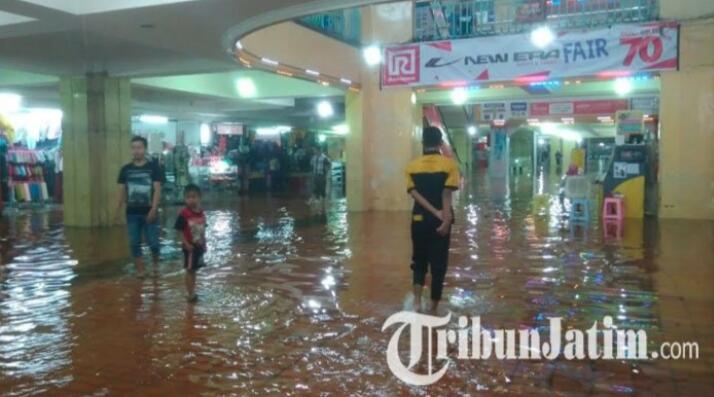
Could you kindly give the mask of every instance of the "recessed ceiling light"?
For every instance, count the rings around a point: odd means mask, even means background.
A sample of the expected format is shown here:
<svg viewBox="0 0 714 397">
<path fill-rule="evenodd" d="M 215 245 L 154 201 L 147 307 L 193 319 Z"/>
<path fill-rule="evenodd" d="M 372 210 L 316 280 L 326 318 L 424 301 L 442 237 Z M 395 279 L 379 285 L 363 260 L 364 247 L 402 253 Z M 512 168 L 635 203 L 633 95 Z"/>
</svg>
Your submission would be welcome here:
<svg viewBox="0 0 714 397">
<path fill-rule="evenodd" d="M 255 84 L 251 78 L 243 77 L 245 78 L 239 78 L 236 82 L 236 88 L 240 97 L 247 98 L 255 97 L 257 93 L 257 88 Z"/>
<path fill-rule="evenodd" d="M 322 101 L 318 103 L 317 108 L 317 112 L 320 118 L 328 118 L 333 116 L 334 114 L 334 109 L 332 105 L 329 101 Z"/>
</svg>

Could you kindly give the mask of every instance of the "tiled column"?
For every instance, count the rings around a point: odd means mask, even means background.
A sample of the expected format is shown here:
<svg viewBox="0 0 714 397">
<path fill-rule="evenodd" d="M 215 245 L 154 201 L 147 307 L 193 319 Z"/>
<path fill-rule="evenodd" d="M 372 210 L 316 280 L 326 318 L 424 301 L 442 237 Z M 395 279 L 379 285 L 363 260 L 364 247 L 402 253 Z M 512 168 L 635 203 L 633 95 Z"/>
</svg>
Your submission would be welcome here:
<svg viewBox="0 0 714 397">
<path fill-rule="evenodd" d="M 407 88 L 380 88 L 380 68 L 364 65 L 361 75 L 362 90 L 358 93 L 351 92 L 347 94 L 346 103 L 347 122 L 350 128 L 346 144 L 347 168 L 347 198 L 349 211 L 390 210 L 408 210 L 411 205 L 411 200 L 406 193 L 404 170 L 409 161 L 421 150 L 419 143 L 421 132 L 421 109 L 412 102 L 412 90 Z M 362 8 L 363 43 L 398 43 L 412 40 L 412 2 L 402 2 Z"/>
<path fill-rule="evenodd" d="M 130 159 L 129 143 L 131 135 L 130 119 L 131 115 L 131 104 L 130 83 L 128 78 L 116 78 L 101 74 L 92 74 L 82 77 L 63 77 L 60 82 L 61 105 L 63 112 L 63 132 L 62 145 L 64 164 L 63 173 L 64 207 L 64 225 L 83 227 L 112 225 L 117 185 L 116 180 L 120 167 Z"/>
</svg>

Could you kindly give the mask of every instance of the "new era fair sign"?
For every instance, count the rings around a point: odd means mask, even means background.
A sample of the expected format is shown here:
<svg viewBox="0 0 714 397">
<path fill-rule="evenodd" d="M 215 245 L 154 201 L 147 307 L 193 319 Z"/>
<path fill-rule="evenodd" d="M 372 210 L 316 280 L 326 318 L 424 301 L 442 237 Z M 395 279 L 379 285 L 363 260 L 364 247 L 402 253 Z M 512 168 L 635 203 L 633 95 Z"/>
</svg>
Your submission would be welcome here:
<svg viewBox="0 0 714 397">
<path fill-rule="evenodd" d="M 591 30 L 561 31 L 550 45 L 540 50 L 531 43 L 530 34 L 495 36 L 389 46 L 385 48 L 382 81 L 383 86 L 414 86 L 453 83 L 467 84 L 492 81 L 518 81 L 529 82 L 557 78 L 597 75 L 601 73 L 631 73 L 670 70 L 676 70 L 678 66 L 678 24 L 674 22 L 657 22 L 645 24 L 616 25 L 610 28 Z"/>
</svg>

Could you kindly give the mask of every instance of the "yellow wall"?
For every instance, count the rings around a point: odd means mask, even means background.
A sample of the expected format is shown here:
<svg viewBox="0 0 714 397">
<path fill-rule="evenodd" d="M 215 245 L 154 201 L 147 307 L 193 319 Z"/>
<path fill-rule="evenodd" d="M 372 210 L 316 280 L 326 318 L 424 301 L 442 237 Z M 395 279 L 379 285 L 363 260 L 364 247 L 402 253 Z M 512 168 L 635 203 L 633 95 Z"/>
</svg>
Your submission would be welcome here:
<svg viewBox="0 0 714 397">
<path fill-rule="evenodd" d="M 661 128 L 660 159 L 660 186 L 659 215 L 664 218 L 685 218 L 714 219 L 714 18 L 683 20 L 680 32 L 680 71 L 662 73 L 661 80 L 662 85 L 660 110 Z M 667 19 L 691 18 L 714 13 L 714 1 L 688 2 L 662 0 L 662 18 Z"/>
<path fill-rule="evenodd" d="M 291 66 L 315 70 L 328 75 L 347 78 L 355 82 L 359 81 L 362 63 L 361 54 L 358 49 L 340 41 L 333 39 L 293 22 L 285 22 L 256 31 L 240 41 L 246 50 L 258 56 L 274 59 Z"/>
</svg>

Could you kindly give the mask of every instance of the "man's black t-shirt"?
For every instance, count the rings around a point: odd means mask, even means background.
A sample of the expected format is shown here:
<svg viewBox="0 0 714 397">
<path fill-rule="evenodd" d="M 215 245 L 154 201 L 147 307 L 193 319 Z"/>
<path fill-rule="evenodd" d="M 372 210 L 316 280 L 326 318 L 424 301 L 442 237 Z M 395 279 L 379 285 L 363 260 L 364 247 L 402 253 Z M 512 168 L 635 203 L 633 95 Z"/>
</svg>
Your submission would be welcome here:
<svg viewBox="0 0 714 397">
<path fill-rule="evenodd" d="M 123 166 L 119 174 L 118 183 L 126 186 L 126 213 L 129 215 L 147 215 L 150 211 L 152 203 L 153 191 L 153 182 L 162 182 L 162 175 L 158 165 L 154 162 L 147 160 L 145 164 L 140 166 L 135 165 L 133 162 Z"/>
</svg>

